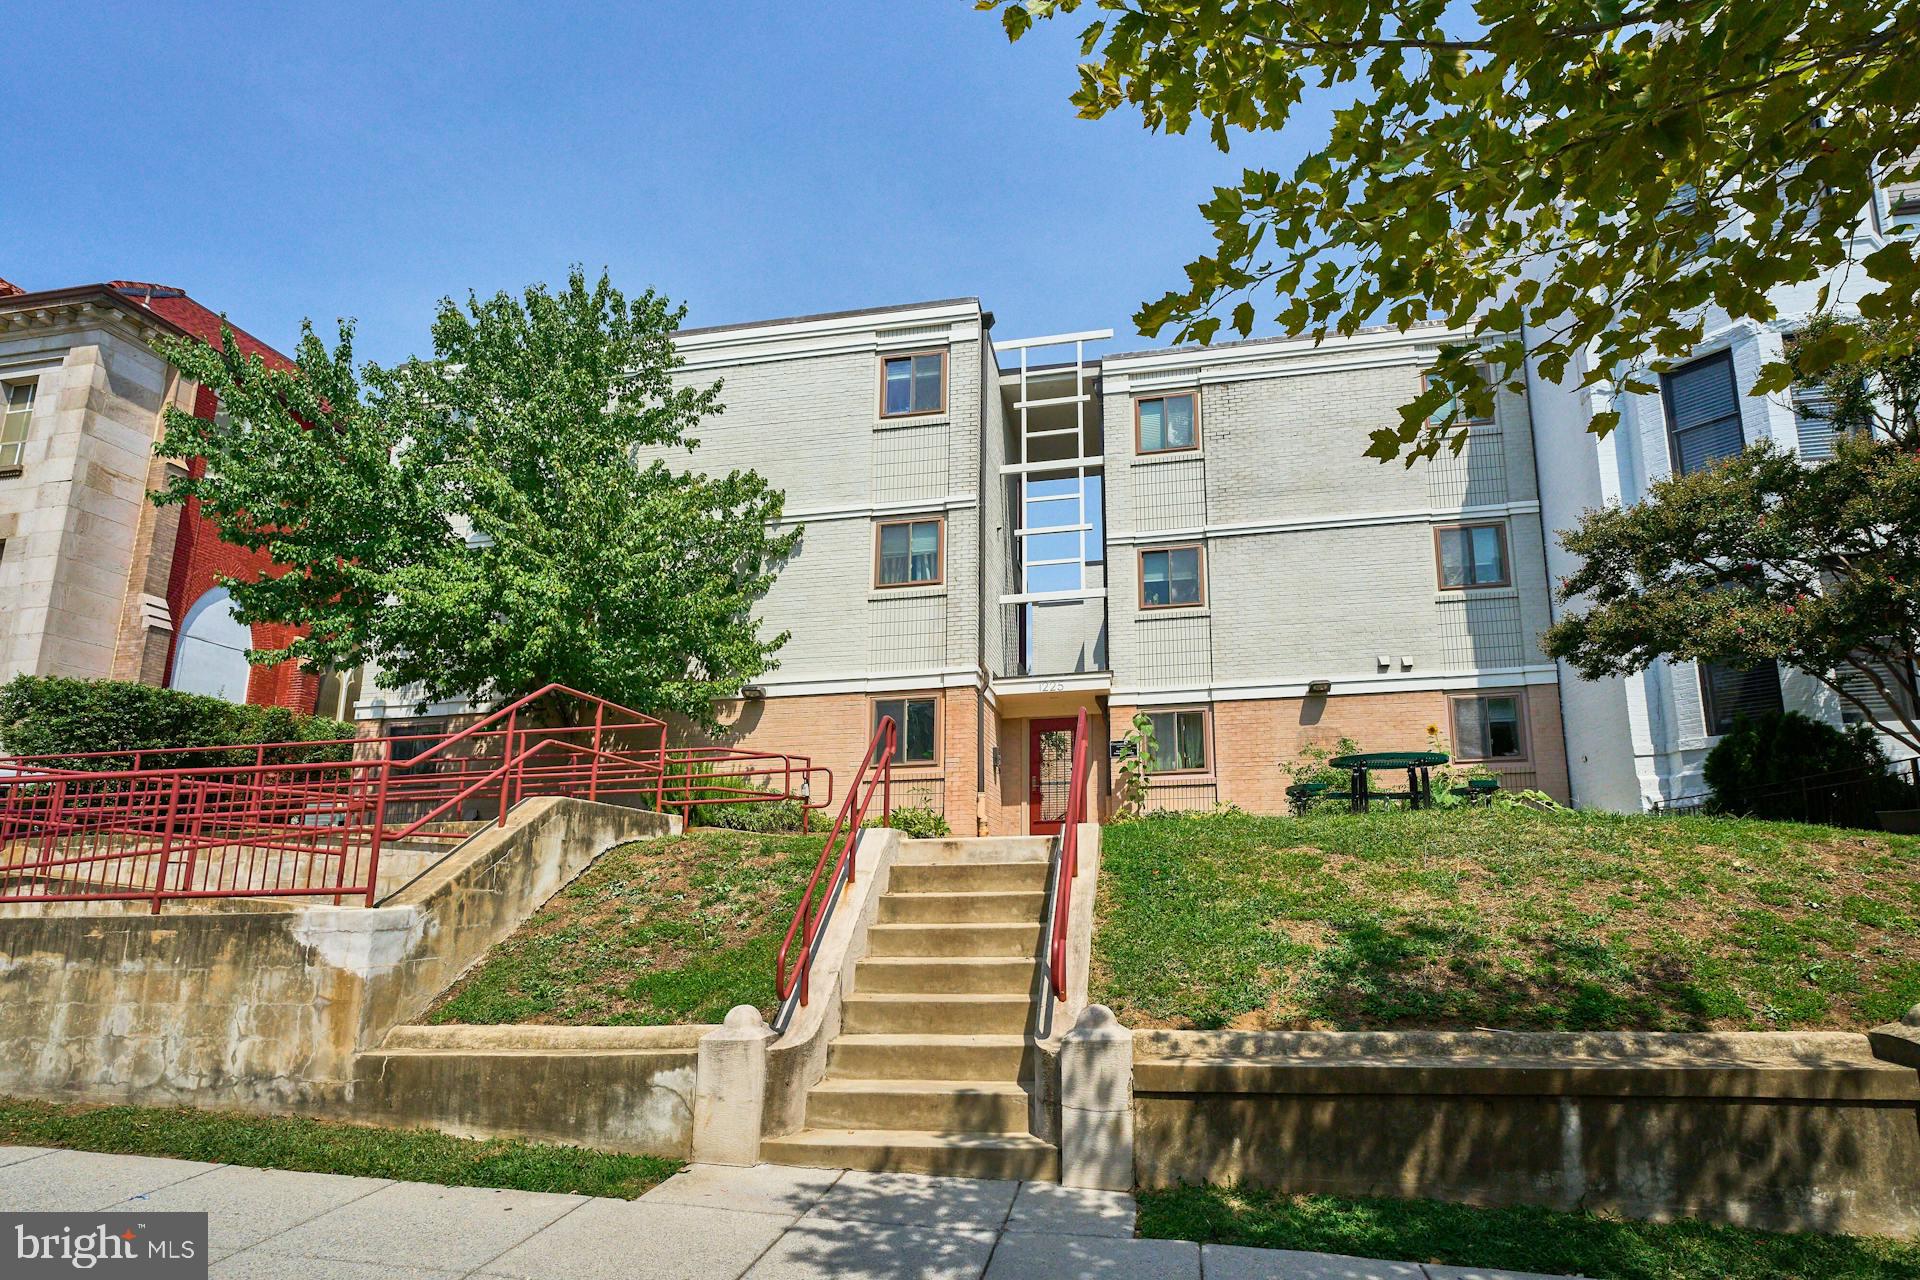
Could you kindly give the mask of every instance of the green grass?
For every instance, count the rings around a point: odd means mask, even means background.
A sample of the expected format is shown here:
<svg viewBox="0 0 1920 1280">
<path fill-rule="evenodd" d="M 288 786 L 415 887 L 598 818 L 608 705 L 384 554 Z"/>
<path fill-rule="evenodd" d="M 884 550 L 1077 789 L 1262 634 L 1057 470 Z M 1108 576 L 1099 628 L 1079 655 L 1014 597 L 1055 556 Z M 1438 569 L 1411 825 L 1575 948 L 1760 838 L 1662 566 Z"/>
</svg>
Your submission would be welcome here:
<svg viewBox="0 0 1920 1280">
<path fill-rule="evenodd" d="M 1529 1207 L 1487 1209 L 1435 1202 L 1288 1195 L 1248 1188 L 1201 1186 L 1141 1192 L 1137 1231 L 1144 1237 L 1308 1251 L 1610 1280 L 1911 1280 L 1920 1274 L 1920 1245 L 1877 1238 L 1771 1233 L 1688 1220 L 1666 1223 L 1630 1221 Z"/>
<path fill-rule="evenodd" d="M 699 829 L 682 837 L 635 842 L 610 851 L 546 904 L 444 995 L 428 1016 L 429 1022 L 482 1024 L 647 1025 L 719 1022 L 734 1004 L 752 1004 L 772 1015 L 774 955 L 822 847 L 822 835 L 774 835 Z"/>
<path fill-rule="evenodd" d="M 679 1170 L 682 1161 L 515 1140 L 467 1140 L 428 1130 L 393 1130 L 307 1118 L 267 1117 L 191 1109 L 67 1105 L 0 1097 L 0 1145 L 42 1146 L 97 1152 L 170 1157 L 253 1167 L 350 1175 L 450 1185 L 634 1198 Z"/>
<path fill-rule="evenodd" d="M 1133 1026 L 1274 1029 L 1444 1028 L 1726 1030 L 1861 1028 L 1896 1018 L 1920 998 L 1920 838 L 1742 819 L 1480 809 L 1275 818 L 1232 813 L 1116 824 L 1105 831 L 1091 995 Z"/>
</svg>

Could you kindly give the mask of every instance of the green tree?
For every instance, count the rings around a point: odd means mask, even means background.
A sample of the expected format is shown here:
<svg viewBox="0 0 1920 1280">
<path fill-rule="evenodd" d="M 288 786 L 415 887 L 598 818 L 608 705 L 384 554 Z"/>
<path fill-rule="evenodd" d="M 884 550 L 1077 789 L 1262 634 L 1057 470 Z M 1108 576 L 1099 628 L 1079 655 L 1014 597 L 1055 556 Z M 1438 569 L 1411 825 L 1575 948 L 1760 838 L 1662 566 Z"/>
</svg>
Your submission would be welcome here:
<svg viewBox="0 0 1920 1280">
<path fill-rule="evenodd" d="M 1642 503 L 1591 511 L 1561 539 L 1584 563 L 1559 585 L 1562 598 L 1581 607 L 1546 630 L 1542 647 L 1590 679 L 1642 670 L 1658 659 L 1699 660 L 1748 668 L 1770 660 L 1799 669 L 1832 688 L 1842 702 L 1902 744 L 1920 752 L 1920 696 L 1912 661 L 1920 631 L 1920 453 L 1889 440 L 1842 435 L 1830 460 L 1811 466 L 1765 443 L 1705 470 L 1656 482 Z M 1878 696 L 1863 699 L 1862 685 Z"/>
<path fill-rule="evenodd" d="M 719 386 L 676 386 L 674 333 L 683 311 L 650 290 L 629 302 L 603 275 L 592 286 L 576 267 L 565 289 L 441 302 L 432 330 L 434 359 L 355 369 L 349 322 L 331 352 L 306 324 L 293 369 L 276 369 L 241 353 L 227 332 L 221 348 L 180 340 L 165 352 L 184 374 L 216 390 L 224 413 L 213 422 L 170 410 L 160 452 L 206 461 L 154 496 L 162 505 L 195 499 L 228 541 L 266 551 L 287 571 L 252 582 L 227 582 L 242 620 L 306 625 L 310 631 L 287 650 L 249 654 L 256 664 L 300 660 L 324 667 L 375 661 L 387 688 L 418 686 L 427 701 L 466 696 L 506 701 L 555 681 L 646 710 L 710 719 L 712 703 L 771 667 L 787 633 L 765 636 L 750 613 L 799 535 L 774 532 L 784 498 L 752 470 L 708 477 L 637 457 L 640 447 L 696 449 L 699 422 L 720 410 Z"/>
<path fill-rule="evenodd" d="M 1479 0 L 1468 7 L 1447 0 L 1095 0 L 1102 17 L 1084 27 L 1077 107 L 1089 119 L 1132 105 L 1149 128 L 1181 133 L 1202 121 L 1219 149 L 1287 127 L 1309 92 L 1340 98 L 1329 137 L 1287 176 L 1256 165 L 1201 206 L 1216 245 L 1187 267 L 1187 285 L 1143 306 L 1134 319 L 1149 336 L 1172 324 L 1182 340 L 1210 341 L 1224 323 L 1247 335 L 1264 307 L 1288 332 L 1350 333 L 1363 323 L 1444 321 L 1469 328 L 1474 341 L 1445 349 L 1423 392 L 1374 435 L 1368 454 L 1411 461 L 1453 440 L 1462 410 L 1481 415 L 1492 403 L 1473 366 L 1485 358 L 1518 390 L 1528 341 L 1545 377 L 1638 392 L 1650 386 L 1647 370 L 1686 354 L 1701 337 L 1709 307 L 1763 322 L 1775 316 L 1769 289 L 1811 280 L 1849 260 L 1855 228 L 1879 182 L 1914 180 L 1920 169 L 1920 83 L 1910 56 L 1920 41 L 1920 6 L 1909 0 Z M 1858 303 L 1866 317 L 1893 320 L 1874 349 L 1831 342 L 1803 350 L 1802 367 L 1912 351 L 1920 269 L 1911 238 L 1869 252 L 1859 265 L 1876 283 Z M 1017 40 L 1038 20 L 1079 11 L 1083 0 L 980 0 Z M 1790 371 L 1777 364 L 1761 374 L 1760 393 L 1784 388 Z M 1612 409 L 1594 414 L 1591 429 L 1604 435 L 1619 419 Z"/>
</svg>

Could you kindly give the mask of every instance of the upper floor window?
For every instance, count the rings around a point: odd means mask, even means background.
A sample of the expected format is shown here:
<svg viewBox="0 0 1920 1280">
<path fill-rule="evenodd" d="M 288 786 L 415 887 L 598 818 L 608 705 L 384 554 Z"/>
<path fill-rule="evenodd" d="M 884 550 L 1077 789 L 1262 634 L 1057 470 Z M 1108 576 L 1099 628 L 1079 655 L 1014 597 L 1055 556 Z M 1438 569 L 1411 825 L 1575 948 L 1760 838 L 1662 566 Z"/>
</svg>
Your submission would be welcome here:
<svg viewBox="0 0 1920 1280">
<path fill-rule="evenodd" d="M 1463 406 L 1457 397 L 1451 397 L 1428 420 L 1436 424 L 1447 423 L 1451 415 L 1458 411 L 1461 415 L 1450 424 L 1457 426 L 1487 425 L 1495 421 L 1492 413 L 1479 414 Z M 1493 380 L 1490 366 L 1483 364 L 1472 365 L 1474 376 L 1483 384 L 1491 384 Z M 1427 380 L 1424 374 L 1422 379 L 1423 389 Z"/>
<path fill-rule="evenodd" d="M 885 357 L 882 362 L 882 417 L 888 417 L 943 412 L 946 406 L 945 384 L 946 354 L 943 350 Z"/>
<path fill-rule="evenodd" d="M 1208 766 L 1206 711 L 1199 709 L 1147 713 L 1154 732 L 1154 755 L 1148 766 L 1151 773 L 1186 772 L 1204 771 Z"/>
<path fill-rule="evenodd" d="M 936 585 L 942 581 L 942 519 L 934 518 L 883 522 L 878 526 L 876 564 L 876 585 L 882 587 L 921 585 Z"/>
<path fill-rule="evenodd" d="M 937 700 L 929 697 L 877 699 L 873 703 L 872 727 L 877 731 L 882 717 L 892 717 L 895 724 L 895 751 L 892 762 L 898 765 L 932 764 L 937 762 Z"/>
<path fill-rule="evenodd" d="M 1745 448 L 1731 353 L 1721 352 L 1662 374 L 1662 391 L 1668 422 L 1673 467 L 1679 475 L 1690 474 L 1736 454 Z"/>
<path fill-rule="evenodd" d="M 1784 706 L 1778 667 L 1773 661 L 1768 661 L 1745 670 L 1714 663 L 1699 663 L 1702 690 L 1704 730 L 1710 736 L 1723 735 L 1732 731 L 1737 721 L 1783 710 Z"/>
<path fill-rule="evenodd" d="M 29 420 L 31 416 L 36 384 L 33 380 L 10 383 L 0 383 L 0 468 L 19 467 L 22 462 Z"/>
<path fill-rule="evenodd" d="M 1197 445 L 1196 420 L 1196 395 L 1190 392 L 1137 399 L 1135 403 L 1136 413 L 1136 447 L 1138 453 L 1144 454 L 1194 449 Z"/>
<path fill-rule="evenodd" d="M 1494 523 L 1440 527 L 1435 530 L 1440 584 L 1443 589 L 1461 589 L 1510 585 L 1505 526 Z"/>
<path fill-rule="evenodd" d="M 1454 697 L 1451 701 L 1455 755 L 1461 760 L 1490 760 L 1523 758 L 1525 751 L 1521 697 L 1516 694 L 1491 694 Z"/>
<path fill-rule="evenodd" d="M 1202 549 L 1198 544 L 1140 551 L 1140 607 L 1150 609 L 1201 605 L 1204 600 Z"/>
</svg>

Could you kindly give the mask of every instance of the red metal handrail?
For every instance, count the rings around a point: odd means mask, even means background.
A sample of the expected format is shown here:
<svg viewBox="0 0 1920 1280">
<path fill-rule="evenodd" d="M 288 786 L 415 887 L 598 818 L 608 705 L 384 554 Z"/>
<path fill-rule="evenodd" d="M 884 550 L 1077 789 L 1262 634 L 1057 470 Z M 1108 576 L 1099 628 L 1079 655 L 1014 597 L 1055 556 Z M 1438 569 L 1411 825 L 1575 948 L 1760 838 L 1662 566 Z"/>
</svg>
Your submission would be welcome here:
<svg viewBox="0 0 1920 1280">
<path fill-rule="evenodd" d="M 264 756 L 276 746 L 314 748 L 316 742 L 195 748 L 254 756 L 253 764 L 105 770 L 58 768 L 28 758 L 0 759 L 0 901 L 151 900 L 156 913 L 167 898 L 319 896 L 376 898 L 382 849 L 401 840 L 452 845 L 471 829 L 455 822 L 467 800 L 498 796 L 500 824 L 512 806 L 529 795 L 624 798 L 664 810 L 708 803 L 752 803 L 800 799 L 803 816 L 832 802 L 832 774 L 804 757 L 726 748 L 667 748 L 664 721 L 553 684 L 514 702 L 407 760 L 393 760 L 391 738 L 377 758 L 267 763 Z M 594 704 L 593 724 L 553 728 L 522 727 L 520 713 L 531 703 L 558 692 Z M 471 753 L 456 755 L 448 748 L 463 741 Z M 130 754 L 88 753 L 58 760 Z"/>
<path fill-rule="evenodd" d="M 1073 882 L 1078 871 L 1078 828 L 1084 820 L 1088 762 L 1088 719 L 1084 706 L 1078 713 L 1073 733 L 1070 789 L 1063 824 L 1059 862 L 1054 884 L 1049 957 L 1050 983 L 1055 999 L 1065 999 L 1067 992 L 1067 946 Z"/>
<path fill-rule="evenodd" d="M 857 869 L 855 849 L 875 788 L 881 792 L 883 822 L 890 818 L 890 784 L 897 732 L 893 717 L 883 715 L 873 734 L 861 763 L 853 778 L 776 956 L 776 994 L 784 1002 L 798 986 L 800 1005 L 808 1003 L 810 972 L 816 938 L 836 886 L 852 883 Z M 790 955 L 797 936 L 802 944 L 798 960 L 789 968 Z M 827 892 L 821 893 L 822 875 L 827 875 Z"/>
</svg>

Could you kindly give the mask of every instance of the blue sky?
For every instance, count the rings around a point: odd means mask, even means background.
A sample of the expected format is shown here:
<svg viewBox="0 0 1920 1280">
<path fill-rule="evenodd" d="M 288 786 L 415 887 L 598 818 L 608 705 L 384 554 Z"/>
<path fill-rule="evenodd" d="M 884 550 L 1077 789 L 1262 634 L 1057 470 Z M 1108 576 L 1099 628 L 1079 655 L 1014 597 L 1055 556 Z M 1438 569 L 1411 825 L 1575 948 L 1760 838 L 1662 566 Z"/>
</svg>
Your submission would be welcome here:
<svg viewBox="0 0 1920 1280">
<path fill-rule="evenodd" d="M 357 317 L 361 354 L 386 361 L 423 349 L 435 300 L 562 278 L 570 262 L 608 268 L 628 292 L 652 285 L 687 303 L 689 326 L 970 294 L 998 313 L 998 337 L 1112 326 L 1116 350 L 1144 346 L 1128 319 L 1138 304 L 1181 282 L 1180 266 L 1211 244 L 1195 205 L 1249 162 L 1290 165 L 1324 130 L 1323 118 L 1223 157 L 1203 138 L 1150 135 L 1133 115 L 1082 122 L 1069 104 L 1080 19 L 1047 25 L 1014 47 L 969 0 L 638 0 L 624 4 L 28 4 L 7 4 L 9 69 L 0 80 L 0 121 L 25 175 L 0 207 L 0 276 L 37 289 L 122 277 L 176 283 L 275 345 L 290 346 L 301 318 Z"/>
</svg>

